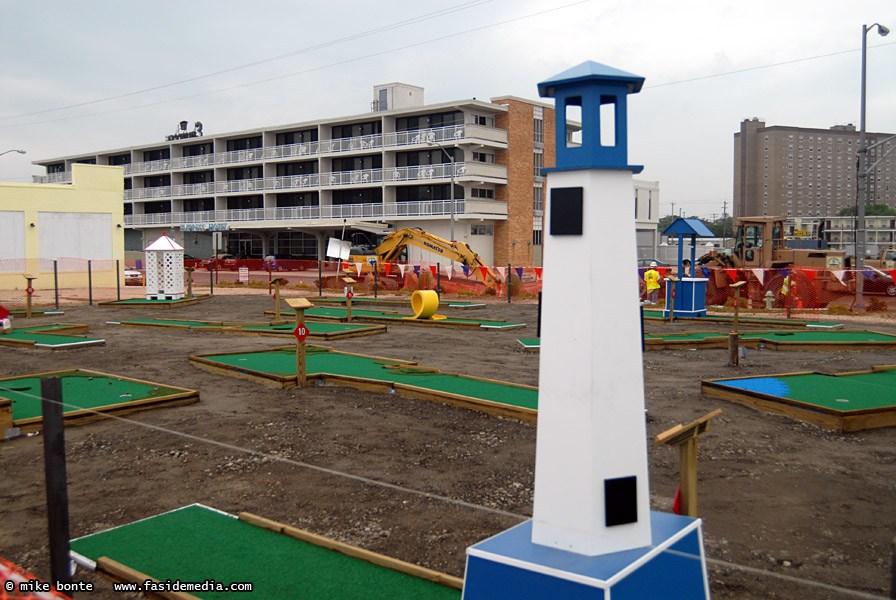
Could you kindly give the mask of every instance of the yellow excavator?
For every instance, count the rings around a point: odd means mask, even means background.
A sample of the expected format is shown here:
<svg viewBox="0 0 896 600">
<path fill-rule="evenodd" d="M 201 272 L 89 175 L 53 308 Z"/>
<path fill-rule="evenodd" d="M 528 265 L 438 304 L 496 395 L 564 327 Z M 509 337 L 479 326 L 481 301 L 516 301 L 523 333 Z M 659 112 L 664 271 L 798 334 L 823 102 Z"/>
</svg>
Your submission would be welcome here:
<svg viewBox="0 0 896 600">
<path fill-rule="evenodd" d="M 349 255 L 349 262 L 362 262 L 369 267 L 374 259 L 377 263 L 379 272 L 383 270 L 383 263 L 400 261 L 403 251 L 409 246 L 415 246 L 449 260 L 454 261 L 466 266 L 488 285 L 494 285 L 498 281 L 495 274 L 465 242 L 451 242 L 430 233 L 420 228 L 402 228 L 384 237 L 381 243 L 374 249 L 372 254 L 356 255 Z"/>
</svg>

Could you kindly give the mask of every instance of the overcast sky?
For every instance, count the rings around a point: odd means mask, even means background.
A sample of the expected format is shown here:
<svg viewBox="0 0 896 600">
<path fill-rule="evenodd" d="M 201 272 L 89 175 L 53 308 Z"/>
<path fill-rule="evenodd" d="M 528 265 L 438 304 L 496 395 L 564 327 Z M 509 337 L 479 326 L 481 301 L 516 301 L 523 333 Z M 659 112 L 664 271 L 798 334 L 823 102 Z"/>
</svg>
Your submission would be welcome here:
<svg viewBox="0 0 896 600">
<path fill-rule="evenodd" d="M 867 130 L 896 133 L 896 0 L 886 0 L 668 1 L 466 0 L 448 3 L 397 0 L 312 2 L 308 1 L 155 0 L 141 3 L 113 0 L 23 2 L 1 0 L 0 35 L 0 151 L 23 148 L 28 153 L 0 155 L 0 181 L 31 181 L 31 176 L 45 172 L 31 161 L 162 141 L 181 120 L 202 121 L 206 135 L 369 112 L 373 85 L 397 81 L 424 86 L 426 103 L 509 95 L 537 99 L 537 83 L 588 59 L 646 77 L 642 92 L 629 98 L 629 162 L 646 166 L 638 178 L 659 181 L 663 215 L 683 208 L 685 216 L 718 216 L 732 199 L 733 136 L 744 118 L 760 117 L 768 124 L 826 128 L 836 124 L 860 123 L 861 24 L 882 23 L 895 31 L 889 37 L 868 33 Z"/>
</svg>

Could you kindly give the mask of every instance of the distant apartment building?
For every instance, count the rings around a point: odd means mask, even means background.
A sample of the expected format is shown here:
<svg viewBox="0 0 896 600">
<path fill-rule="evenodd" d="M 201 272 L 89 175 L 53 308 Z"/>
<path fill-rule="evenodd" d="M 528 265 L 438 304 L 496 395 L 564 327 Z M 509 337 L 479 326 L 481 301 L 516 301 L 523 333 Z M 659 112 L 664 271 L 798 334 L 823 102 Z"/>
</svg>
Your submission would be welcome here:
<svg viewBox="0 0 896 600">
<path fill-rule="evenodd" d="M 376 235 L 404 227 L 419 227 L 447 239 L 453 224 L 455 240 L 466 242 L 488 264 L 541 265 L 545 179 L 540 170 L 555 163 L 554 108 L 550 104 L 508 96 L 485 101 L 472 99 L 426 105 L 423 88 L 398 82 L 375 86 L 369 113 L 205 136 L 201 123 L 181 122 L 173 135 L 161 136 L 160 142 L 35 161 L 48 171 L 35 179 L 39 183 L 70 183 L 73 164 L 84 163 L 124 167 L 124 218 L 126 250 L 141 250 L 164 232 L 197 258 L 219 253 L 251 257 L 281 254 L 310 259 L 324 259 L 329 236 L 345 239 L 357 245 L 375 245 Z M 655 245 L 659 202 L 658 182 L 636 182 L 634 203 L 640 243 Z"/>
<path fill-rule="evenodd" d="M 827 217 L 836 215 L 842 209 L 856 206 L 857 186 L 857 151 L 859 147 L 859 134 L 854 125 L 838 125 L 825 130 L 790 126 L 766 126 L 762 120 L 754 118 L 742 121 L 739 133 L 734 133 L 734 216 L 750 216 L 771 215 L 789 217 Z M 883 142 L 880 146 L 869 150 L 867 165 L 883 159 L 868 179 L 869 202 L 883 204 L 896 209 L 896 152 L 884 157 L 896 144 L 896 139 L 888 140 L 893 134 L 866 132 L 868 146 Z"/>
</svg>

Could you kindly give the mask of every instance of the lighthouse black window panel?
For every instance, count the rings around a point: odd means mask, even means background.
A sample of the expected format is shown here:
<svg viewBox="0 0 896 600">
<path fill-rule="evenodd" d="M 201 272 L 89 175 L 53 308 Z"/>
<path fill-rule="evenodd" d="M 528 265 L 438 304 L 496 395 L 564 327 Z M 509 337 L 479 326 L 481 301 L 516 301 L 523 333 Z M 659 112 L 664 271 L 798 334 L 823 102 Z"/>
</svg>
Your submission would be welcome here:
<svg viewBox="0 0 896 600">
<path fill-rule="evenodd" d="M 583 187 L 570 187 L 568 188 L 555 188 L 551 190 L 550 203 L 550 235 L 583 235 Z"/>
</svg>

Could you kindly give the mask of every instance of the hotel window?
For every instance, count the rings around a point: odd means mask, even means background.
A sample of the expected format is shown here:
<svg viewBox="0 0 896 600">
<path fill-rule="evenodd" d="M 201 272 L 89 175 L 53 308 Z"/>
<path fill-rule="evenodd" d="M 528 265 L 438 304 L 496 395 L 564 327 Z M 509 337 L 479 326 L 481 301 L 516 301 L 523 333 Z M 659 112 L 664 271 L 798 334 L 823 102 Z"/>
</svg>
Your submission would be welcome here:
<svg viewBox="0 0 896 600">
<path fill-rule="evenodd" d="M 495 156 L 493 153 L 477 152 L 472 152 L 473 161 L 478 162 L 490 163 L 495 164 Z"/>
<path fill-rule="evenodd" d="M 494 235 L 494 226 L 490 224 L 471 224 L 471 235 Z"/>
<path fill-rule="evenodd" d="M 278 133 L 276 136 L 276 145 L 279 146 L 314 142 L 318 141 L 318 133 L 317 129 L 309 129 L 294 132 Z"/>
<path fill-rule="evenodd" d="M 541 170 L 544 166 L 544 156 L 542 152 L 535 151 L 534 156 L 534 164 L 533 175 L 536 177 L 541 177 L 542 175 Z"/>
<path fill-rule="evenodd" d="M 227 140 L 227 151 L 236 151 L 253 149 L 262 147 L 262 136 L 255 136 L 251 137 L 229 140 Z"/>
<path fill-rule="evenodd" d="M 163 149 L 144 151 L 143 154 L 143 162 L 149 162 L 159 160 L 164 160 L 170 158 L 170 151 L 168 147 Z"/>
<path fill-rule="evenodd" d="M 332 139 L 339 139 L 364 136 L 369 135 L 374 135 L 382 133 L 381 122 L 379 120 L 362 123 L 359 123 L 332 127 Z"/>
<path fill-rule="evenodd" d="M 495 122 L 494 117 L 478 115 L 473 115 L 473 124 L 488 127 L 495 127 Z"/>
<path fill-rule="evenodd" d="M 205 143 L 193 144 L 183 146 L 183 157 L 191 157 L 205 155 L 213 153 L 213 145 L 210 141 Z"/>
<path fill-rule="evenodd" d="M 543 187 L 539 186 L 535 186 L 533 189 L 533 211 L 543 211 Z"/>
<path fill-rule="evenodd" d="M 473 198 L 494 199 L 494 189 L 482 188 L 470 188 L 470 196 Z"/>
</svg>

